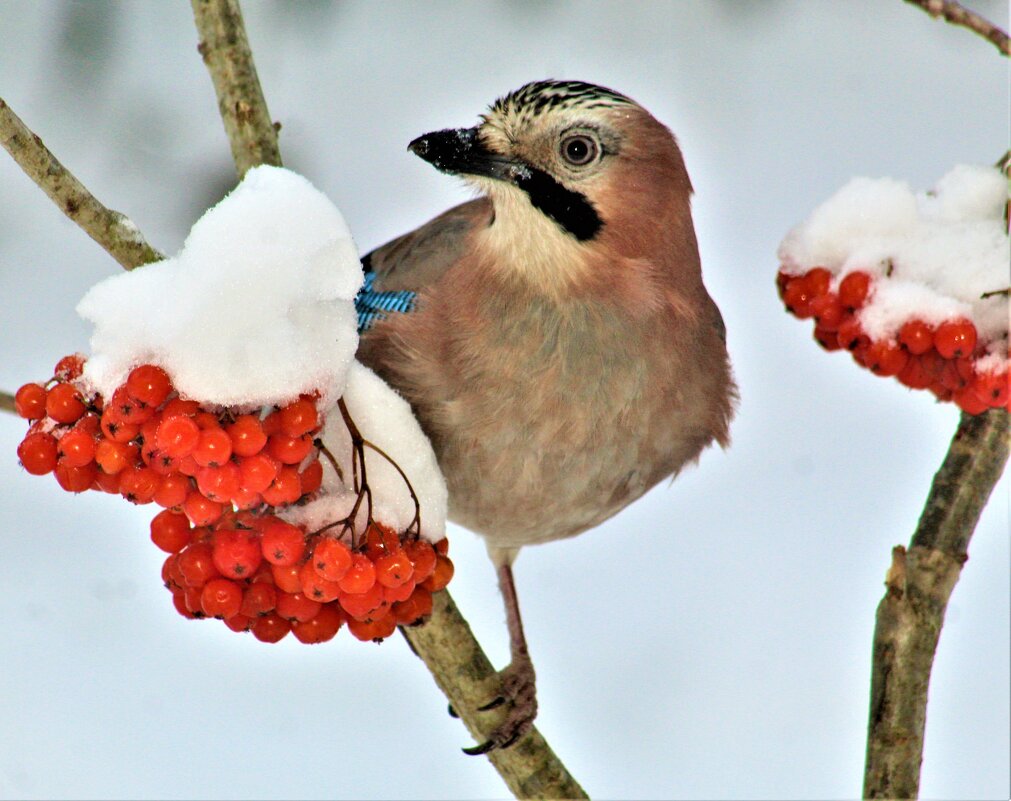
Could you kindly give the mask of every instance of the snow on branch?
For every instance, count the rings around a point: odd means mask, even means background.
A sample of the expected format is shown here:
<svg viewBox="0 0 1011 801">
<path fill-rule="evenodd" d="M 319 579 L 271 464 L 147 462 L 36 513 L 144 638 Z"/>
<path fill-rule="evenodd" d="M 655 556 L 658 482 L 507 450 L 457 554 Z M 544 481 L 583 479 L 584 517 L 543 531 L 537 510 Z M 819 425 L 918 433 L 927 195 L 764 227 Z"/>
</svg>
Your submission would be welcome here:
<svg viewBox="0 0 1011 801">
<path fill-rule="evenodd" d="M 33 133 L 0 97 L 0 142 L 24 171 L 53 201 L 66 215 L 78 225 L 127 270 L 163 258 L 162 254 L 149 245 L 134 223 L 124 215 L 106 207 L 86 189 L 76 177 L 62 165 L 46 147 L 39 136 Z"/>
</svg>

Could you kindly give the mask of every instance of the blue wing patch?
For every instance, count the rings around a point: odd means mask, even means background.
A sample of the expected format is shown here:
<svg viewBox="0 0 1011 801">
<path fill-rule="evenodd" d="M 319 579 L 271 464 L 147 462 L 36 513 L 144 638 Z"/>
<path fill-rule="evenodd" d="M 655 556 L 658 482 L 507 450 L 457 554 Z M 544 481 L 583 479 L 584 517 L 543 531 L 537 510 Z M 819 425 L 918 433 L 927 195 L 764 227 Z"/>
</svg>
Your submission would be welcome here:
<svg viewBox="0 0 1011 801">
<path fill-rule="evenodd" d="M 355 305 L 358 316 L 358 329 L 360 333 L 370 328 L 374 322 L 385 317 L 388 313 L 393 312 L 403 313 L 412 311 L 415 306 L 417 292 L 404 290 L 394 291 L 377 291 L 372 288 L 376 274 L 370 271 L 364 273 L 364 284 L 355 299 Z"/>
</svg>

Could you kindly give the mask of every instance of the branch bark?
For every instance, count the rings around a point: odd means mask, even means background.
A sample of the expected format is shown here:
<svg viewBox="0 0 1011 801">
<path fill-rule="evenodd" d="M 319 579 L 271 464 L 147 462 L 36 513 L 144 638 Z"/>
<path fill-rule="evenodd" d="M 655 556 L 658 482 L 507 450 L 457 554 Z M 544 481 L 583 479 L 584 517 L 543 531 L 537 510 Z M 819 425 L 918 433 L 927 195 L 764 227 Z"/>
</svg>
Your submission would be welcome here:
<svg viewBox="0 0 1011 801">
<path fill-rule="evenodd" d="M 886 594 L 878 606 L 873 645 L 869 727 L 863 793 L 865 798 L 913 799 L 918 797 L 929 679 L 948 601 L 968 556 L 967 550 L 973 531 L 1009 456 L 1008 413 L 1000 408 L 977 416 L 963 414 L 942 466 L 936 474 L 923 511 L 908 548 L 895 546 L 886 579 Z"/>
<path fill-rule="evenodd" d="M 0 410 L 8 412 L 16 412 L 15 399 L 13 395 L 6 392 L 0 391 Z"/>
<path fill-rule="evenodd" d="M 238 174 L 240 178 L 252 167 L 261 164 L 282 166 L 277 137 L 279 126 L 272 123 L 258 78 L 243 22 L 238 0 L 191 0 L 200 40 L 198 49 L 210 74 L 217 95 L 219 108 Z"/>
<path fill-rule="evenodd" d="M 191 0 L 201 41 L 199 48 L 214 83 L 219 99 L 219 107 L 239 176 L 260 163 L 282 166 L 276 134 L 277 126 L 271 124 L 247 40 L 237 0 Z M 434 595 L 432 617 L 422 626 L 402 630 L 412 649 L 425 663 L 452 706 L 479 743 L 484 741 L 497 722 L 498 714 L 477 711 L 478 707 L 501 693 L 501 680 L 448 593 L 444 590 Z M 512 747 L 488 753 L 488 757 L 516 798 L 547 799 L 583 799 L 588 797 L 535 728 Z"/>
<path fill-rule="evenodd" d="M 39 136 L 33 133 L 0 97 L 0 140 L 5 148 L 28 176 L 39 186 L 68 217 L 76 223 L 127 270 L 165 257 L 148 244 L 135 224 L 124 215 L 106 207 L 92 195 L 70 171 L 66 169 L 46 147 Z"/>
<path fill-rule="evenodd" d="M 905 0 L 921 8 L 935 18 L 941 17 L 951 24 L 961 26 L 973 31 L 993 43 L 1004 56 L 1009 56 L 1009 37 L 1004 31 L 981 16 L 963 6 L 955 0 Z"/>
</svg>

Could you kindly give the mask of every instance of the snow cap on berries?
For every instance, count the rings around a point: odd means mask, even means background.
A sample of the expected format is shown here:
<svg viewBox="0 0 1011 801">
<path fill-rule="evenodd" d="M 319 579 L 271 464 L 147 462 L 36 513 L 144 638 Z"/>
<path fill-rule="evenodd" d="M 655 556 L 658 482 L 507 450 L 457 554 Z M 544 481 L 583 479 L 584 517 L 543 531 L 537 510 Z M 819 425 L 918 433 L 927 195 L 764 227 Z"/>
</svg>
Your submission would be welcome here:
<svg viewBox="0 0 1011 801">
<path fill-rule="evenodd" d="M 1008 296 L 993 293 L 1008 287 L 1009 244 L 1003 216 L 1007 196 L 1007 179 L 993 167 L 959 165 L 942 178 L 933 192 L 915 194 L 907 184 L 891 179 L 854 178 L 788 234 L 778 250 L 782 268 L 787 274 L 800 274 L 813 267 L 824 267 L 834 275 L 833 286 L 852 271 L 864 271 L 876 279 L 870 300 L 859 313 L 859 323 L 871 339 L 893 339 L 904 322 L 914 317 L 932 325 L 957 318 L 972 319 L 981 339 L 1006 352 L 1008 321 Z"/>
<path fill-rule="evenodd" d="M 399 465 L 409 479 L 420 504 L 421 514 L 421 536 L 434 543 L 446 536 L 447 488 L 430 443 L 422 431 L 408 403 L 367 367 L 355 361 L 349 370 L 344 399 L 350 414 L 364 439 L 381 449 Z M 398 531 L 403 531 L 413 522 L 415 507 L 406 483 L 394 466 L 375 450 L 366 446 L 365 453 L 368 483 L 371 487 L 375 519 Z M 353 477 L 346 474 L 342 483 L 330 465 L 324 460 L 323 492 L 320 499 L 285 512 L 286 518 L 309 529 L 317 528 L 329 521 L 347 516 L 355 499 L 349 485 Z M 332 410 L 320 435 L 325 446 L 345 468 L 352 463 L 350 436 L 339 412 Z M 359 516 L 364 521 L 364 508 Z"/>
<path fill-rule="evenodd" d="M 241 183 L 197 222 L 177 256 L 104 280 L 90 289 L 76 308 L 81 316 L 95 324 L 84 380 L 108 398 L 132 368 L 145 362 L 164 366 L 180 393 L 208 404 L 255 406 L 286 403 L 304 392 L 319 390 L 333 400 L 341 394 L 358 342 L 353 300 L 363 280 L 354 240 L 339 210 L 304 177 L 279 167 L 261 166 L 249 170 Z"/>
</svg>

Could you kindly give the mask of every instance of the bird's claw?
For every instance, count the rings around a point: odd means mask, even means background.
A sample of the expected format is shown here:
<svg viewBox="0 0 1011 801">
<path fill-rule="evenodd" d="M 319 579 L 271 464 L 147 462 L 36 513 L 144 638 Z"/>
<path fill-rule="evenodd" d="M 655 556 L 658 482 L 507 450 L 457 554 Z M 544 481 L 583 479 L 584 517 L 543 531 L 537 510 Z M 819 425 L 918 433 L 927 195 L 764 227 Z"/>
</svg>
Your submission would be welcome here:
<svg viewBox="0 0 1011 801">
<path fill-rule="evenodd" d="M 531 729 L 537 713 L 537 706 L 535 676 L 532 664 L 527 661 L 515 665 L 511 665 L 500 674 L 502 679 L 502 692 L 488 703 L 478 708 L 478 711 L 488 711 L 504 706 L 508 706 L 505 718 L 489 735 L 486 741 L 475 746 L 462 749 L 467 755 L 481 755 L 497 749 L 509 748 Z"/>
</svg>

